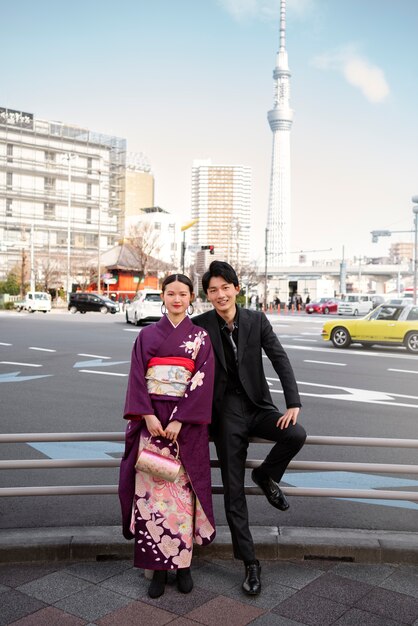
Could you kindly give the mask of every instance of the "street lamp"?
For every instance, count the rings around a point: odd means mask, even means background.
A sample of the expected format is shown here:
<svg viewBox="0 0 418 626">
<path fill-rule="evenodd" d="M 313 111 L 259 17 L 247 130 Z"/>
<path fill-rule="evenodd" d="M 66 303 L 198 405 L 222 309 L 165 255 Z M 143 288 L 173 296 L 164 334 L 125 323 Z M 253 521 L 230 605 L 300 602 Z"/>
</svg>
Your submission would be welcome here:
<svg viewBox="0 0 418 626">
<path fill-rule="evenodd" d="M 414 204 L 413 208 L 414 218 L 414 264 L 413 287 L 413 300 L 415 306 L 417 303 L 417 288 L 418 276 L 417 278 L 418 270 L 418 195 L 412 196 L 412 201 Z"/>
<path fill-rule="evenodd" d="M 70 287 L 70 274 L 71 252 L 71 162 L 75 157 L 76 155 L 72 153 L 67 153 L 63 156 L 68 162 L 68 185 L 67 208 L 67 274 L 66 279 L 67 297 L 67 301 L 69 301 Z"/>
<path fill-rule="evenodd" d="M 190 228 L 199 221 L 198 218 L 197 218 L 188 222 L 182 226 L 181 225 L 181 230 L 183 233 L 183 239 L 181 247 L 181 263 L 182 273 L 184 274 L 185 253 L 186 247 L 185 235 L 185 231 Z"/>
</svg>

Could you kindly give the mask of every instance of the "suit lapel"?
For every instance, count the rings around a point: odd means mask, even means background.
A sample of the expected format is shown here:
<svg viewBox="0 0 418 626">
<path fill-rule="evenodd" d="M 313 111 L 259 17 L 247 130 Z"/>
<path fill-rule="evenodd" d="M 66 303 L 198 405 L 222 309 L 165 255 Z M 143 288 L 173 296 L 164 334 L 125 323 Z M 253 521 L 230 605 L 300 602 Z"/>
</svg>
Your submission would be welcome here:
<svg viewBox="0 0 418 626">
<path fill-rule="evenodd" d="M 239 315 L 238 330 L 238 364 L 240 364 L 244 354 L 247 342 L 248 336 L 250 332 L 251 328 L 251 319 L 248 313 L 247 309 L 240 309 Z"/>
<path fill-rule="evenodd" d="M 223 346 L 220 332 L 219 325 L 217 319 L 215 309 L 208 314 L 207 320 L 208 322 L 207 327 L 215 354 L 223 367 L 226 371 L 226 364 Z"/>
</svg>

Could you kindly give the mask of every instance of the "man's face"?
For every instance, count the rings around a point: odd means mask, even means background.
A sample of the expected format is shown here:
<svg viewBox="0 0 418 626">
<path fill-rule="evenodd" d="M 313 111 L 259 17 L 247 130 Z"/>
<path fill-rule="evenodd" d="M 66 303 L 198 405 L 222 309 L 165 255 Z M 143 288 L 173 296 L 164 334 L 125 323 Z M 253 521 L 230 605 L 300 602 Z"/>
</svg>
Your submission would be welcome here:
<svg viewBox="0 0 418 626">
<path fill-rule="evenodd" d="M 212 277 L 210 280 L 207 293 L 207 297 L 219 314 L 225 313 L 229 311 L 233 308 L 235 309 L 235 305 L 236 297 L 240 290 L 239 286 L 235 287 L 232 283 L 227 283 L 223 277 Z"/>
</svg>

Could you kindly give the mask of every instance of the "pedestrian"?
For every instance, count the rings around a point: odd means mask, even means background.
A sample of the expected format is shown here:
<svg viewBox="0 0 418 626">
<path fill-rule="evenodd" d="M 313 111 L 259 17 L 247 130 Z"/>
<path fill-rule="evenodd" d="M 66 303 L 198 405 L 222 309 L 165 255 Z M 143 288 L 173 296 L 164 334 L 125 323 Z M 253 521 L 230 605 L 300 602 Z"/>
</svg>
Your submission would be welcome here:
<svg viewBox="0 0 418 626">
<path fill-rule="evenodd" d="M 311 300 L 309 294 L 308 294 L 306 298 L 305 304 L 307 305 L 309 304 Z"/>
<path fill-rule="evenodd" d="M 274 305 L 277 310 L 279 310 L 281 302 L 279 297 L 277 295 L 274 300 Z"/>
<path fill-rule="evenodd" d="M 215 538 L 215 525 L 212 507 L 208 428 L 211 417 L 214 365 L 211 343 L 207 332 L 193 324 L 186 313 L 192 313 L 193 286 L 189 278 L 181 274 L 167 276 L 162 285 L 163 316 L 158 323 L 145 327 L 138 336 L 133 347 L 124 414 L 128 421 L 125 438 L 125 450 L 120 469 L 119 494 L 122 510 L 123 532 L 126 539 L 135 538 L 134 566 L 155 571 L 147 594 L 153 599 L 164 593 L 168 570 L 176 571 L 177 587 L 183 593 L 191 592 L 193 585 L 190 569 L 193 540 L 202 546 L 210 543 Z M 174 483 L 164 480 L 135 467 L 140 454 L 145 448 L 166 457 L 178 455 L 182 465 Z"/>
<path fill-rule="evenodd" d="M 203 288 L 214 309 L 194 318 L 194 323 L 206 329 L 211 339 L 215 355 L 215 380 L 211 429 L 220 463 L 224 492 L 225 511 L 231 533 L 234 556 L 244 562 L 245 578 L 242 587 L 247 595 L 258 595 L 261 590 L 261 566 L 256 558 L 254 544 L 249 527 L 247 504 L 244 488 L 246 455 L 250 437 L 259 437 L 276 442 L 262 464 L 252 472 L 252 479 L 263 491 L 271 505 L 283 511 L 289 508 L 289 503 L 278 485 L 290 461 L 303 446 L 306 436 L 305 430 L 297 422 L 301 404 L 296 381 L 288 358 L 264 313 L 236 307 L 236 297 L 240 290 L 236 272 L 227 262 L 214 261 L 202 278 Z M 280 378 L 287 407 L 283 415 L 273 403 L 263 369 L 262 354 L 263 349 Z"/>
</svg>

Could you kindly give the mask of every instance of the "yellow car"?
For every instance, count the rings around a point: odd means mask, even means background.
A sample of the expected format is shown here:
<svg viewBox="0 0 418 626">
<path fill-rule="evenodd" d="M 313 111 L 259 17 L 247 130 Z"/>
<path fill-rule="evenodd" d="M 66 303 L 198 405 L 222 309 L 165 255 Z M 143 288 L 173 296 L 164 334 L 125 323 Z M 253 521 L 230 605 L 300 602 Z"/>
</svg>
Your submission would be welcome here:
<svg viewBox="0 0 418 626">
<path fill-rule="evenodd" d="M 351 343 L 356 342 L 368 347 L 374 344 L 397 345 L 404 345 L 409 352 L 418 354 L 418 305 L 402 305 L 382 304 L 372 311 L 365 317 L 361 319 L 346 319 L 327 322 L 323 325 L 322 338 L 327 341 L 331 340 L 335 348 L 347 348 Z"/>
</svg>

